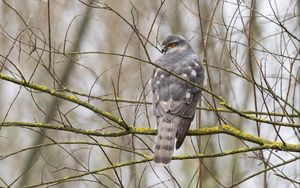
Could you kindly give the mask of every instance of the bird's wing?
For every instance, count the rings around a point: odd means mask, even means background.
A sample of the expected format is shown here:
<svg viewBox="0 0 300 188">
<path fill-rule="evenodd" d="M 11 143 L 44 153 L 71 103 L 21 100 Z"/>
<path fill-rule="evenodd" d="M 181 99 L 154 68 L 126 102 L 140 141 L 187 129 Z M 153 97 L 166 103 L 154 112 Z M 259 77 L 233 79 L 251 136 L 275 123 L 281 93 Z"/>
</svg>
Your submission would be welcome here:
<svg viewBox="0 0 300 188">
<path fill-rule="evenodd" d="M 155 115 L 162 116 L 167 112 L 168 112 L 174 115 L 179 115 L 183 117 L 192 118 L 194 115 L 195 107 L 196 103 L 199 98 L 200 89 L 193 86 L 185 81 L 178 78 L 158 68 L 156 68 L 152 74 L 151 80 L 151 84 L 153 95 L 153 99 Z M 183 61 L 171 63 L 164 67 L 170 71 L 175 73 L 179 76 L 196 84 L 202 86 L 204 78 L 204 73 L 202 65 L 200 63 L 199 58 L 195 55 L 191 55 Z"/>
</svg>

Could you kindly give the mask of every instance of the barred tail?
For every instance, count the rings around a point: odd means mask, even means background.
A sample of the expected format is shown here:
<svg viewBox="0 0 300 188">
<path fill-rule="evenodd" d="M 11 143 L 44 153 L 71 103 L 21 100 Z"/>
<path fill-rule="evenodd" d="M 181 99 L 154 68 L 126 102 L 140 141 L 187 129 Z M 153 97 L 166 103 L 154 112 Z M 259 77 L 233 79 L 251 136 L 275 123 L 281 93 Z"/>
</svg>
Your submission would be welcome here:
<svg viewBox="0 0 300 188">
<path fill-rule="evenodd" d="M 166 165 L 169 164 L 172 158 L 174 150 L 175 140 L 176 135 L 178 128 L 179 123 L 180 121 L 180 117 L 173 116 L 169 115 L 167 115 L 161 118 L 158 126 L 158 130 L 156 143 L 154 155 L 154 162 L 157 163 L 162 163 Z"/>
</svg>

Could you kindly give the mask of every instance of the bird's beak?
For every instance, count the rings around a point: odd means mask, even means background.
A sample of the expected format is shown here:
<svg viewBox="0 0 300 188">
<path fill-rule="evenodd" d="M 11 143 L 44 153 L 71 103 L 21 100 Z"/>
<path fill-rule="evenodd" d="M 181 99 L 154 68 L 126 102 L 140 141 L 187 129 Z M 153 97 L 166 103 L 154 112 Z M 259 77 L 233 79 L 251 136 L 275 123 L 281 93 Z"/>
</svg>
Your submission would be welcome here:
<svg viewBox="0 0 300 188">
<path fill-rule="evenodd" d="M 166 54 L 167 49 L 168 48 L 164 45 L 163 44 L 161 52 L 164 54 L 165 52 Z"/>
</svg>

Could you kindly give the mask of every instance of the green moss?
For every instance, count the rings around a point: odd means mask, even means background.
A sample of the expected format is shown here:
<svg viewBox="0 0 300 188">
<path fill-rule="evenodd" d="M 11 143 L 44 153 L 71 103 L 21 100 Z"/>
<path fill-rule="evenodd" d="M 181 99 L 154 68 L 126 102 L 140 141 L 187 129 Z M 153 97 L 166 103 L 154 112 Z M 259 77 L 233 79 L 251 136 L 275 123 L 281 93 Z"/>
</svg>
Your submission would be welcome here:
<svg viewBox="0 0 300 188">
<path fill-rule="evenodd" d="M 225 124 L 219 127 L 219 128 L 222 132 L 222 130 L 233 131 L 239 132 L 235 130 L 238 130 L 236 129 L 231 126 L 227 124 Z"/>
<path fill-rule="evenodd" d="M 152 160 L 154 158 L 151 156 L 147 155 L 143 155 L 143 157 L 147 160 Z"/>
<path fill-rule="evenodd" d="M 67 97 L 69 100 L 78 102 L 79 100 L 76 96 L 72 95 Z"/>
<path fill-rule="evenodd" d="M 93 133 L 95 131 L 89 130 L 84 130 L 85 133 Z"/>
<path fill-rule="evenodd" d="M 270 142 L 272 143 L 268 143 L 262 144 L 267 147 L 272 148 L 282 149 L 284 146 L 284 144 L 280 142 Z"/>
<path fill-rule="evenodd" d="M 220 105 L 225 106 L 226 104 L 223 100 L 222 102 L 221 100 Z"/>
<path fill-rule="evenodd" d="M 112 114 L 108 112 L 103 112 L 103 115 L 106 116 L 112 116 Z"/>
<path fill-rule="evenodd" d="M 35 123 L 35 126 L 43 126 L 45 124 L 41 123 Z"/>
<path fill-rule="evenodd" d="M 146 132 L 150 130 L 148 128 L 138 127 L 139 128 L 134 128 L 134 131 L 139 132 Z"/>
<path fill-rule="evenodd" d="M 156 135 L 156 130 L 151 129 L 147 128 L 141 128 L 133 127 L 129 127 L 129 132 L 132 134 L 137 134 L 152 135 Z"/>
<path fill-rule="evenodd" d="M 191 157 L 191 155 L 180 155 L 175 158 L 181 158 L 182 159 Z M 202 154 L 197 154 L 200 155 Z"/>
<path fill-rule="evenodd" d="M 37 89 L 44 91 L 50 90 L 49 89 L 49 88 L 45 86 L 41 85 L 37 87 L 39 88 Z"/>
</svg>

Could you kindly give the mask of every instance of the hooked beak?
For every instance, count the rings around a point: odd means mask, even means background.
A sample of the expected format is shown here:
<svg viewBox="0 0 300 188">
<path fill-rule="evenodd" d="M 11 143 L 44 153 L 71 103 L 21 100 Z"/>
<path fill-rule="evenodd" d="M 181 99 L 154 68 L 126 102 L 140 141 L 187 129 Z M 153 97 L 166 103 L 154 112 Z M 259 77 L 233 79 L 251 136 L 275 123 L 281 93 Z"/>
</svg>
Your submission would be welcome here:
<svg viewBox="0 0 300 188">
<path fill-rule="evenodd" d="M 166 54 L 167 48 L 167 47 L 163 45 L 162 48 L 161 52 L 164 54 L 165 52 Z"/>
</svg>

